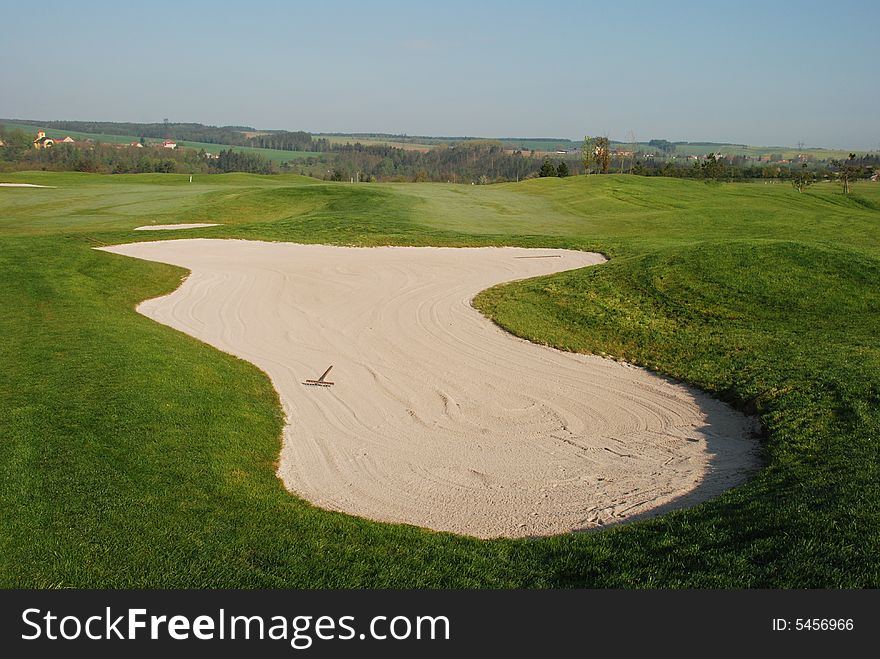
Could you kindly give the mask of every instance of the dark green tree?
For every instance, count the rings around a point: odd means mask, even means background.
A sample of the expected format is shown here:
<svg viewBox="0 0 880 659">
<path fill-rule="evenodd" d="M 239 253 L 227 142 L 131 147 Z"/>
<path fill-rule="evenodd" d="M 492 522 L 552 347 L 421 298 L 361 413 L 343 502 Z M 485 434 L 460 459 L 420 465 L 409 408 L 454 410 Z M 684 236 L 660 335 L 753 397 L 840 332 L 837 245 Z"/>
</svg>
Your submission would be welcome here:
<svg viewBox="0 0 880 659">
<path fill-rule="evenodd" d="M 566 177 L 570 175 L 569 169 L 566 163 L 563 161 L 557 166 L 557 176 L 561 178 Z"/>
<path fill-rule="evenodd" d="M 557 169 L 549 159 L 545 158 L 542 164 L 541 168 L 539 172 L 539 177 L 553 177 L 557 175 Z"/>
<path fill-rule="evenodd" d="M 706 158 L 701 167 L 703 175 L 705 178 L 718 181 L 725 173 L 726 169 L 724 163 L 719 160 L 714 153 L 709 153 Z"/>
</svg>

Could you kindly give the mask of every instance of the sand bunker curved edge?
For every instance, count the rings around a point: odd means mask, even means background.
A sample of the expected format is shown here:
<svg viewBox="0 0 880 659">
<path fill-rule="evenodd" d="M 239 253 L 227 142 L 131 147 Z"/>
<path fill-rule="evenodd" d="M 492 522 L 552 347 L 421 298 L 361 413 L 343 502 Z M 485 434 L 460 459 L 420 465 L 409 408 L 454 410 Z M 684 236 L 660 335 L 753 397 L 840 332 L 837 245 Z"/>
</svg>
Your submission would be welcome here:
<svg viewBox="0 0 880 659">
<path fill-rule="evenodd" d="M 182 223 L 180 224 L 167 224 L 147 225 L 136 227 L 132 230 L 139 231 L 177 230 L 220 226 L 220 223 Z"/>
<path fill-rule="evenodd" d="M 536 345 L 503 332 L 469 304 L 478 291 L 500 283 L 604 262 L 602 255 L 563 250 L 504 248 L 357 248 L 234 240 L 191 239 L 130 244 L 101 248 L 110 252 L 189 268 L 191 274 L 174 293 L 139 304 L 138 312 L 253 363 L 268 374 L 279 394 L 287 418 L 278 472 L 288 489 L 321 507 L 388 522 L 400 522 L 484 538 L 547 535 L 592 528 L 695 504 L 745 481 L 759 465 L 753 421 L 704 393 L 630 365 Z M 332 363 L 334 387 L 304 387 L 303 380 L 317 377 Z"/>
</svg>

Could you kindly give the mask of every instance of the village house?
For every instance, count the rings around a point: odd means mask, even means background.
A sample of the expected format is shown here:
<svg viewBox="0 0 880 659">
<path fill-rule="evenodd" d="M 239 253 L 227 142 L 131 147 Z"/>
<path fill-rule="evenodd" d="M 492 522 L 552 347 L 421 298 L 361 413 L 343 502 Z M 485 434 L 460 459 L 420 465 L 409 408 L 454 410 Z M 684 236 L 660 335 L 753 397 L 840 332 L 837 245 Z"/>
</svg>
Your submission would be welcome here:
<svg viewBox="0 0 880 659">
<path fill-rule="evenodd" d="M 169 140 L 164 140 L 162 144 L 163 148 L 174 149 L 178 148 L 177 147 L 177 143 L 175 141 Z"/>
<path fill-rule="evenodd" d="M 58 138 L 51 138 L 47 137 L 45 131 L 41 129 L 37 131 L 37 136 L 33 141 L 34 147 L 39 149 L 51 147 L 59 143 L 66 143 L 71 144 L 75 142 L 70 136 L 66 136 L 62 139 Z"/>
</svg>

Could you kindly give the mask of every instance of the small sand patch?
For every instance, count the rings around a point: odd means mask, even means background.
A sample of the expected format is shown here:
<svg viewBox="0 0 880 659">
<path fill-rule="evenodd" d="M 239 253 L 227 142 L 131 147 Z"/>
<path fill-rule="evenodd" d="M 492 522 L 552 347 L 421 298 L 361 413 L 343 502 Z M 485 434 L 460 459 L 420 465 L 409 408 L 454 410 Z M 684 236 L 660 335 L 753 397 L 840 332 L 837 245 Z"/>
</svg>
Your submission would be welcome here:
<svg viewBox="0 0 880 659">
<path fill-rule="evenodd" d="M 174 230 L 190 229 L 217 226 L 221 225 L 218 223 L 185 223 L 181 224 L 149 225 L 137 227 L 133 230 L 138 231 Z"/>
<path fill-rule="evenodd" d="M 289 490 L 322 507 L 369 518 L 482 537 L 547 535 L 591 528 L 695 504 L 745 481 L 758 465 L 752 420 L 706 394 L 633 366 L 593 356 L 562 352 L 513 337 L 484 318 L 470 303 L 476 293 L 494 284 L 602 263 L 602 255 L 564 250 L 506 248 L 355 248 L 232 240 L 194 239 L 139 243 L 100 248 L 110 252 L 186 267 L 192 273 L 174 293 L 139 304 L 138 312 L 257 365 L 271 377 L 287 417 L 278 474 Z M 331 364 L 333 387 L 303 386 L 303 380 L 317 378 Z"/>
<path fill-rule="evenodd" d="M 0 187 L 30 188 L 54 188 L 57 186 L 48 186 L 35 184 L 19 183 L 0 183 Z"/>
</svg>

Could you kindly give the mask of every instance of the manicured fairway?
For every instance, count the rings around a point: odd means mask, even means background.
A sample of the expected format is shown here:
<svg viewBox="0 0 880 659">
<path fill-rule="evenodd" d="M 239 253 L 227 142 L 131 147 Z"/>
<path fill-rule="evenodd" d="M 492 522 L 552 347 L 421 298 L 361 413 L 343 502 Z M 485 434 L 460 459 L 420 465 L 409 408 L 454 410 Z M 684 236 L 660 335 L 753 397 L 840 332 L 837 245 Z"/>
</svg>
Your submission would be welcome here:
<svg viewBox="0 0 880 659">
<path fill-rule="evenodd" d="M 494 186 L 328 184 L 300 177 L 214 176 L 103 176 L 36 172 L 2 175 L 0 181 L 51 185 L 54 189 L 0 187 L 0 584 L 7 587 L 406 587 L 759 587 L 878 586 L 880 570 L 880 186 L 863 182 L 849 199 L 827 183 L 800 194 L 785 185 L 723 184 L 616 176 L 543 180 Z M 477 298 L 476 306 L 516 334 L 560 347 L 609 354 L 679 377 L 762 417 L 768 465 L 752 482 L 696 508 L 598 533 L 519 541 L 479 541 L 407 527 L 384 525 L 316 509 L 285 492 L 274 473 L 282 422 L 275 392 L 258 369 L 134 313 L 136 302 L 175 289 L 185 271 L 91 250 L 92 245 L 186 237 L 229 237 L 345 244 L 480 245 L 499 244 L 593 249 L 612 257 L 605 265 L 491 289 Z M 222 226 L 170 232 L 133 232 L 138 225 L 206 222 Z"/>
</svg>

